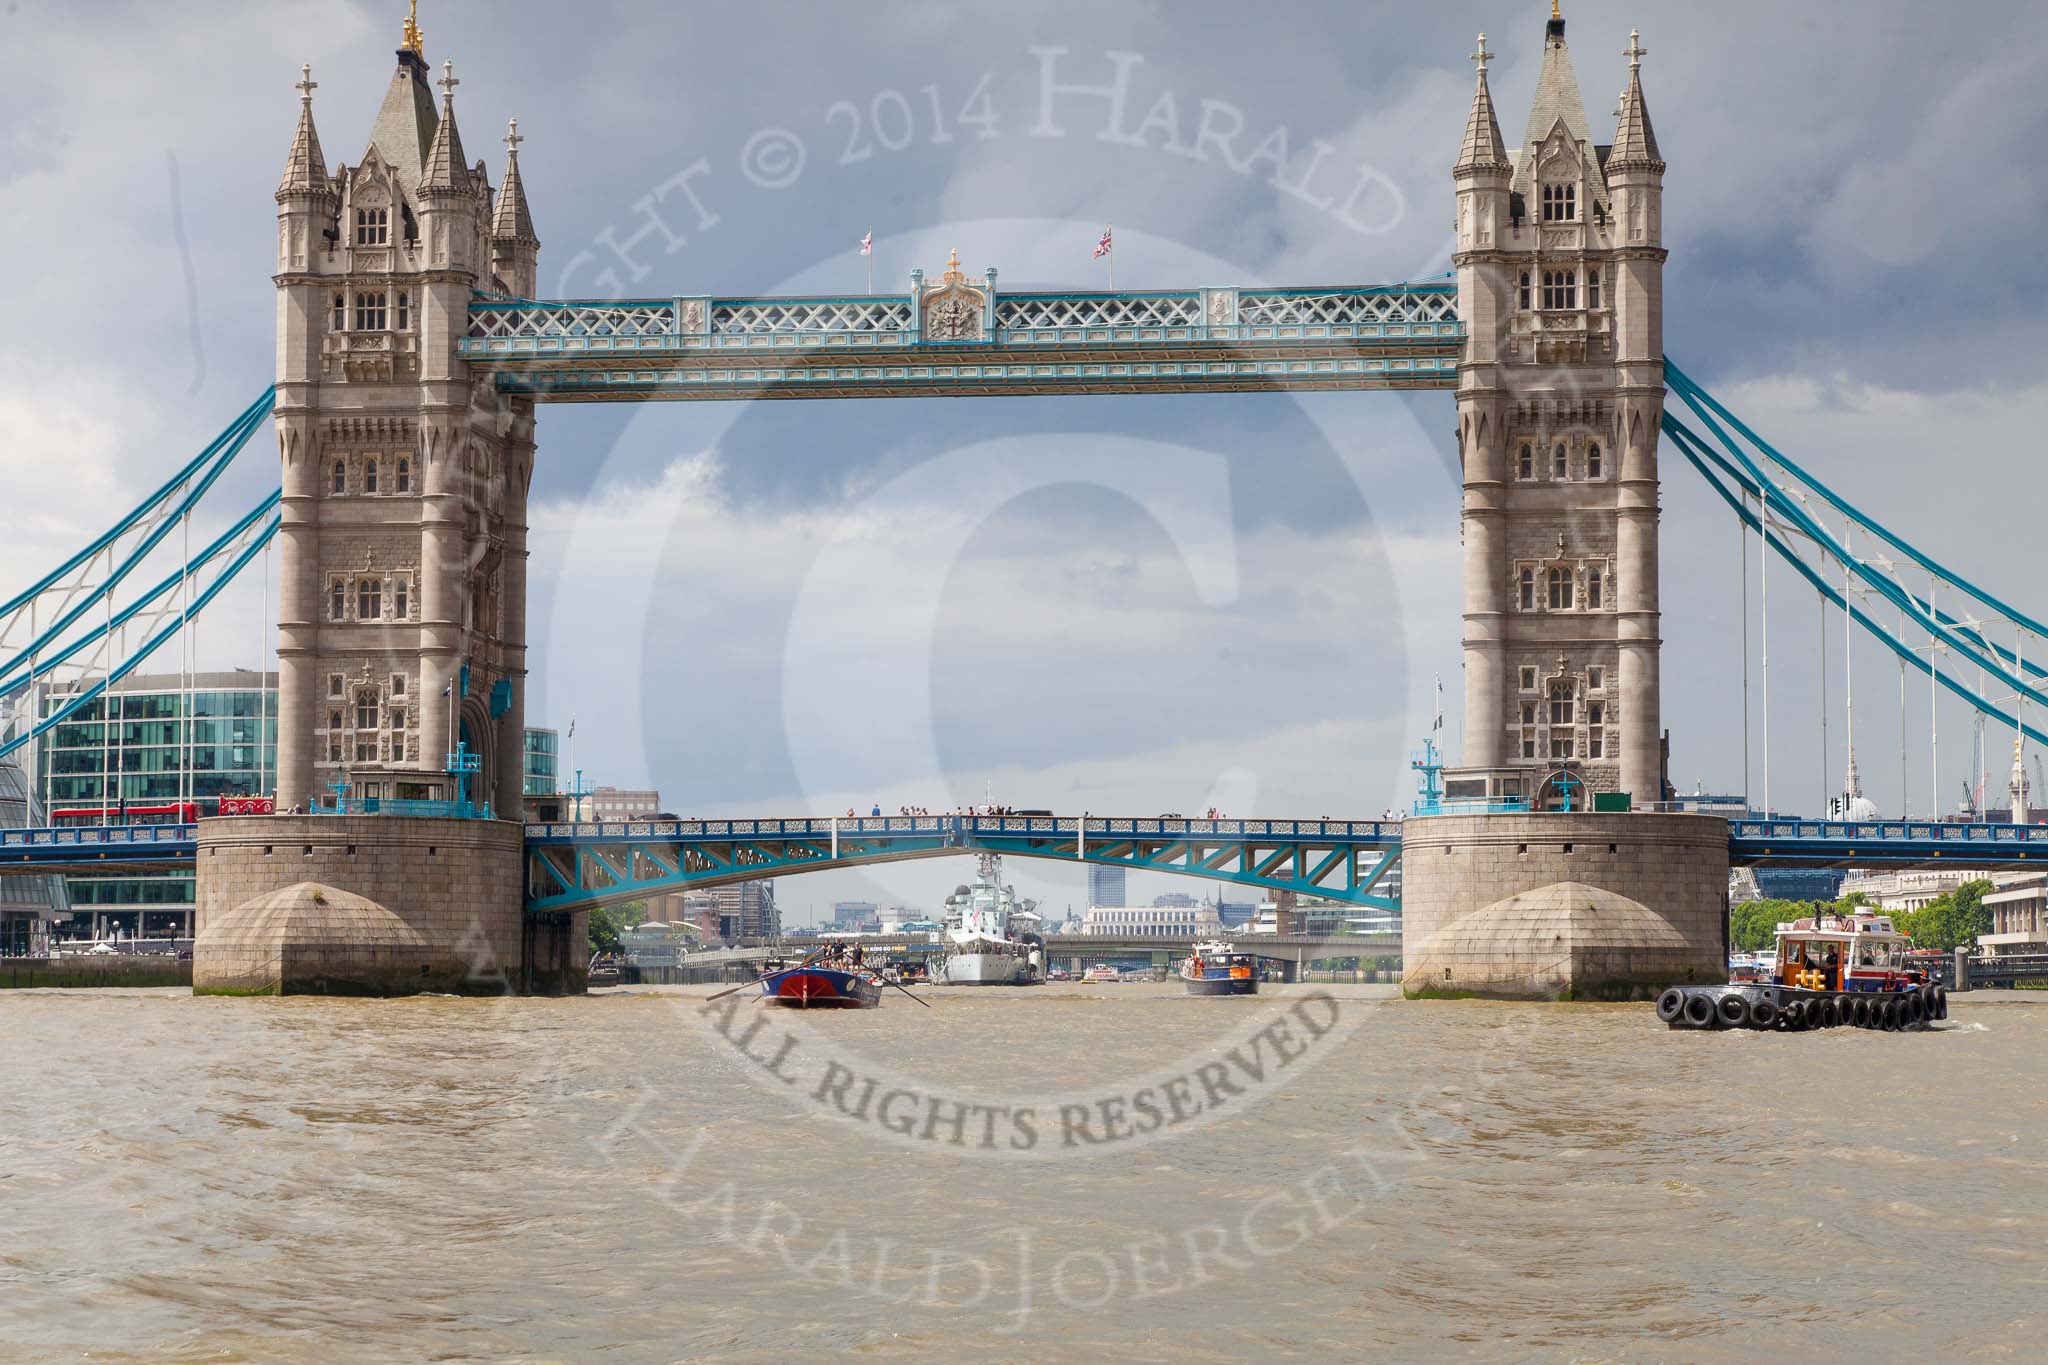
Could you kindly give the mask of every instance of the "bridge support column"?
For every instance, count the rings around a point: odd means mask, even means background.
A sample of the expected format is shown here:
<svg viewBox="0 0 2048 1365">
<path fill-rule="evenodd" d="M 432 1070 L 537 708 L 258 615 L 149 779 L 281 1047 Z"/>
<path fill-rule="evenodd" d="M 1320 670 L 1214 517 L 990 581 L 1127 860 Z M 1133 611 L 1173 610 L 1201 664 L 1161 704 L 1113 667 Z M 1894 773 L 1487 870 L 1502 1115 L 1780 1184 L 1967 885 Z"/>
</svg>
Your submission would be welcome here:
<svg viewBox="0 0 2048 1365">
<path fill-rule="evenodd" d="M 1717 816 L 1638 814 L 1532 813 L 1414 817 L 1403 825 L 1403 989 L 1410 995 L 1444 992 L 1506 998 L 1644 998 L 1670 984 L 1726 981 L 1724 930 L 1729 859 L 1728 824 Z"/>
</svg>

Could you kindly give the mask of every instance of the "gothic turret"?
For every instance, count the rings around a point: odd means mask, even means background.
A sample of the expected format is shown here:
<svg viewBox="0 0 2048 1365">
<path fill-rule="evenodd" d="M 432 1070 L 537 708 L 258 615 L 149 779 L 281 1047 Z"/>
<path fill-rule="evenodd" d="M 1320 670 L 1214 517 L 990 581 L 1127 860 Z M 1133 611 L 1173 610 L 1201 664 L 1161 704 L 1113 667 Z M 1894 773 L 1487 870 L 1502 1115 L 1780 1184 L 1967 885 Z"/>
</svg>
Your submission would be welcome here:
<svg viewBox="0 0 2048 1365">
<path fill-rule="evenodd" d="M 310 79 L 310 65 L 301 65 L 301 81 L 297 87 L 301 94 L 301 110 L 277 196 L 280 203 L 295 195 L 332 196 L 335 190 L 325 168 L 320 144 L 311 109 L 311 93 L 318 85 Z"/>
<path fill-rule="evenodd" d="M 2027 824 L 2030 818 L 2030 787 L 2023 760 L 2023 739 L 2016 737 L 2014 741 L 2014 757 L 2009 782 L 2010 809 L 2012 822 L 2016 825 Z"/>
<path fill-rule="evenodd" d="M 506 170 L 494 208 L 490 239 L 492 268 L 503 288 L 514 296 L 529 297 L 535 292 L 536 255 L 539 244 L 534 228 L 519 169 L 518 148 L 524 138 L 519 134 L 517 119 L 509 120 L 505 141 L 508 151 Z"/>
</svg>

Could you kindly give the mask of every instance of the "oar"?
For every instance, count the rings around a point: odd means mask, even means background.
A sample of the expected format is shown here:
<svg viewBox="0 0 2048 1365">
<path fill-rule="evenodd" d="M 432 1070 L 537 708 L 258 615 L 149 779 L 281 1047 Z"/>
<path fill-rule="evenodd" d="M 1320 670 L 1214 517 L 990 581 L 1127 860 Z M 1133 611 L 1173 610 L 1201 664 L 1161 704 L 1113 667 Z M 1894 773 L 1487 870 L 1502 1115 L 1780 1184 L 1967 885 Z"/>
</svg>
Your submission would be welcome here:
<svg viewBox="0 0 2048 1365">
<path fill-rule="evenodd" d="M 746 989 L 750 986 L 759 986 L 759 977 L 755 982 L 745 983 L 705 998 L 707 1003 L 717 1000 Z M 811 964 L 819 954 L 815 953 L 793 968 L 787 970 L 798 970 Z"/>
</svg>

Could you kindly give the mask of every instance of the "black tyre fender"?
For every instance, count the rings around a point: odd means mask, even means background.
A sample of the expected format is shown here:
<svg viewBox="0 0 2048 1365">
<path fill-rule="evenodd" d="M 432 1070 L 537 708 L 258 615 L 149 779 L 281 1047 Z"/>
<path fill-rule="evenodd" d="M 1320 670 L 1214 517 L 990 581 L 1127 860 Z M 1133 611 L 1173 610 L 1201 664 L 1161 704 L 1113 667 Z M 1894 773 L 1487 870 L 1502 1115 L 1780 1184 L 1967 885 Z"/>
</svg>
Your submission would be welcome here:
<svg viewBox="0 0 2048 1365">
<path fill-rule="evenodd" d="M 1935 998 L 1936 1008 L 1935 1019 L 1945 1020 L 1948 1016 L 1949 996 L 1948 989 L 1944 986 L 1937 986 Z"/>
<path fill-rule="evenodd" d="M 1721 996 L 1716 1003 L 1716 1012 L 1721 1026 L 1730 1029 L 1740 1029 L 1748 1026 L 1751 1012 L 1748 1000 L 1740 994 L 1730 993 Z"/>
<path fill-rule="evenodd" d="M 1686 998 L 1682 1017 L 1689 1028 L 1701 1029 L 1713 1027 L 1717 1016 L 1717 1008 L 1713 997 L 1703 994 L 1693 994 Z"/>
<path fill-rule="evenodd" d="M 1676 1023 L 1685 1010 L 1686 994 L 1684 990 L 1678 987 L 1670 987 L 1662 993 L 1656 1003 L 1656 1011 L 1660 1020 L 1668 1024 Z"/>
<path fill-rule="evenodd" d="M 1779 1012 L 1774 1002 L 1766 996 L 1750 1003 L 1750 1018 L 1752 1027 L 1760 1029 L 1770 1029 L 1776 1024 Z"/>
</svg>

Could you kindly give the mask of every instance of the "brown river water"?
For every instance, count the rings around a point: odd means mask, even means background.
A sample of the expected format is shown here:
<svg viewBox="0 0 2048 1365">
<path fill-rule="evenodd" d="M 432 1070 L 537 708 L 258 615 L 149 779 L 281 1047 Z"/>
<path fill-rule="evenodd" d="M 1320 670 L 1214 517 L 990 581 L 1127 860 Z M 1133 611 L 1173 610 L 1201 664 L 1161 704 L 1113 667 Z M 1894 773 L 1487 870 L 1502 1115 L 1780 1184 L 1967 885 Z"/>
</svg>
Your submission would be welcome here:
<svg viewBox="0 0 2048 1365">
<path fill-rule="evenodd" d="M 926 991 L 931 1010 L 892 992 L 881 1010 L 795 1015 L 692 989 L 606 993 L 570 1000 L 197 1000 L 172 992 L 22 992 L 0 995 L 0 1358 L 31 1360 L 789 1359 L 804 1353 L 975 1360 L 1372 1359 L 1790 1361 L 2048 1358 L 2048 996 L 1961 996 L 1939 1030 L 1921 1035 L 1672 1033 L 1645 1006 L 1405 1003 L 1374 987 L 1280 987 L 1252 1000 L 1189 1000 L 1170 984 Z"/>
</svg>

